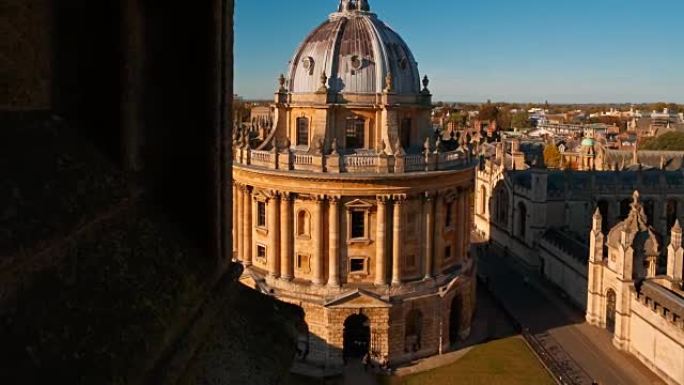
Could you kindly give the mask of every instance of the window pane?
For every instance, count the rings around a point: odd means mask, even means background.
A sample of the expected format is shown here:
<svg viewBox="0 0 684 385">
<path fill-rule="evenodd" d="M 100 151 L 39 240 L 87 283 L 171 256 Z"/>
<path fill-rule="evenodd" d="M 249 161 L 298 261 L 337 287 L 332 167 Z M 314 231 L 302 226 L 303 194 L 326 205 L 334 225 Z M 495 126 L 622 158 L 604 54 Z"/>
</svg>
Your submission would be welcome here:
<svg viewBox="0 0 684 385">
<path fill-rule="evenodd" d="M 352 222 L 351 227 L 351 238 L 361 238 L 365 237 L 365 213 L 361 211 L 355 211 L 351 213 L 351 218 Z"/>
<path fill-rule="evenodd" d="M 364 147 L 364 140 L 365 120 L 358 118 L 352 119 L 347 119 L 345 130 L 345 140 L 346 148 L 352 149 Z"/>
<path fill-rule="evenodd" d="M 297 145 L 308 145 L 309 139 L 308 141 L 309 136 L 308 129 L 308 119 L 304 118 L 297 118 Z"/>
<path fill-rule="evenodd" d="M 350 260 L 350 271 L 353 272 L 364 272 L 365 270 L 365 259 L 357 258 L 355 258 Z"/>
<path fill-rule="evenodd" d="M 265 203 L 263 202 L 259 202 L 258 205 L 258 220 L 257 225 L 260 227 L 265 227 L 266 225 L 266 210 Z"/>
</svg>

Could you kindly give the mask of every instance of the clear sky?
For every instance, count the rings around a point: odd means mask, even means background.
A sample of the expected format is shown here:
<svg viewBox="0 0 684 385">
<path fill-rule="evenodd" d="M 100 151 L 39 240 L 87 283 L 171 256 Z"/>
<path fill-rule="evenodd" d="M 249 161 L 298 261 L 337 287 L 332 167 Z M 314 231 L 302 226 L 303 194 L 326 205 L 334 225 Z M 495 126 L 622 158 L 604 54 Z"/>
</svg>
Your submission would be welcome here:
<svg viewBox="0 0 684 385">
<path fill-rule="evenodd" d="M 412 49 L 421 73 L 429 75 L 434 100 L 476 102 L 489 99 L 495 101 L 568 103 L 577 102 L 650 102 L 663 101 L 684 103 L 684 0 L 370 0 L 372 10 L 401 35 Z M 287 70 L 287 64 L 300 42 L 337 7 L 339 0 L 236 0 L 235 92 L 246 98 L 271 98 L 277 86 L 277 76 Z"/>
</svg>

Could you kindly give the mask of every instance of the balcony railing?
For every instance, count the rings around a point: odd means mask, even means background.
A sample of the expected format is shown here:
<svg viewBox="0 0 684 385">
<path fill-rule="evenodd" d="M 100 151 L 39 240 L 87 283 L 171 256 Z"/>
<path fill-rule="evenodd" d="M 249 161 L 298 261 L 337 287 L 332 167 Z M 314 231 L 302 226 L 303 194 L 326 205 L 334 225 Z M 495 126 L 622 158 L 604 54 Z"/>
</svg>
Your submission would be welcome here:
<svg viewBox="0 0 684 385">
<path fill-rule="evenodd" d="M 447 152 L 432 152 L 420 154 L 395 155 L 373 154 L 342 154 L 320 155 L 294 152 L 289 150 L 284 152 L 266 151 L 260 151 L 242 148 L 235 148 L 234 153 L 234 164 L 244 165 L 273 170 L 292 170 L 334 173 L 401 173 L 452 170 L 470 167 L 473 163 L 473 159 L 465 152 L 458 150 Z"/>
</svg>

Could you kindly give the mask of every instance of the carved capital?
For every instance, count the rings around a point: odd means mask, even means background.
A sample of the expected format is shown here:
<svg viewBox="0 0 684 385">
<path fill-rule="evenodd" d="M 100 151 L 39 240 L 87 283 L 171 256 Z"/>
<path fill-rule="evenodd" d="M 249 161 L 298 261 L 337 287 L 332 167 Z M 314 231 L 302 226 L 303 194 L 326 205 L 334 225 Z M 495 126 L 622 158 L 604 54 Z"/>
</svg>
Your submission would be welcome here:
<svg viewBox="0 0 684 385">
<path fill-rule="evenodd" d="M 407 194 L 394 194 L 393 193 L 392 198 L 395 204 L 402 204 L 406 202 L 408 198 Z"/>
<path fill-rule="evenodd" d="M 391 199 L 391 195 L 377 195 L 376 198 L 378 204 L 387 204 Z"/>
</svg>

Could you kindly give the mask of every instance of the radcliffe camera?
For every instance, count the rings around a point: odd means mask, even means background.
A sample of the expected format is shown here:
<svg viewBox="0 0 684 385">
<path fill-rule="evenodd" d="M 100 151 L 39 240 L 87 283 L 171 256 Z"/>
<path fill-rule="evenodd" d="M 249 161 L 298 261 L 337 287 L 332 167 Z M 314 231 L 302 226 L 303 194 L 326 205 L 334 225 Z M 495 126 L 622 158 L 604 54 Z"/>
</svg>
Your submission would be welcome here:
<svg viewBox="0 0 684 385">
<path fill-rule="evenodd" d="M 3 6 L 0 117 L 0 384 L 210 385 L 684 385 L 684 71 L 684 3 L 675 0 L 606 2 L 343 0 L 217 0 L 181 4 L 134 0 L 10 0 Z"/>
</svg>

